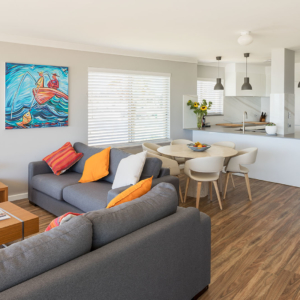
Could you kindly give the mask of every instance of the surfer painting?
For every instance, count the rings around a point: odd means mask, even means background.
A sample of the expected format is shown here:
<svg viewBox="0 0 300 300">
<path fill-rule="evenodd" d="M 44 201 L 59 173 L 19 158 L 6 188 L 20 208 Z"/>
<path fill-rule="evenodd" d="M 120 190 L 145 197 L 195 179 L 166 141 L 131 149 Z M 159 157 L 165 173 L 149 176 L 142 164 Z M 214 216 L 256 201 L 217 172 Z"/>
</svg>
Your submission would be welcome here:
<svg viewBox="0 0 300 300">
<path fill-rule="evenodd" d="M 61 67 L 41 65 L 6 63 L 6 85 L 5 108 L 5 125 L 6 129 L 19 129 L 30 128 L 53 127 L 68 126 L 68 67 Z"/>
</svg>

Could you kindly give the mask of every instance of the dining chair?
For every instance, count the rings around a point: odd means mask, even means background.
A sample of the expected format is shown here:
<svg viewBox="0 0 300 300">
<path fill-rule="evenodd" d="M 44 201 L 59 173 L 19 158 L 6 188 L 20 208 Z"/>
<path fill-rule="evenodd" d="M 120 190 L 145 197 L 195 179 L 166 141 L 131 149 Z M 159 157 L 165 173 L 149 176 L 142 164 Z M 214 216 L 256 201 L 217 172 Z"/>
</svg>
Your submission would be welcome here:
<svg viewBox="0 0 300 300">
<path fill-rule="evenodd" d="M 171 141 L 171 145 L 187 144 L 193 143 L 193 141 L 185 139 L 176 139 L 178 140 L 173 140 Z"/>
<path fill-rule="evenodd" d="M 219 178 L 220 173 L 223 168 L 224 161 L 224 157 L 215 156 L 217 157 L 209 157 L 197 158 L 186 161 L 185 165 L 184 172 L 187 176 L 186 188 L 185 193 L 184 202 L 186 202 L 187 193 L 189 185 L 190 179 L 197 181 L 197 190 L 196 203 L 196 207 L 199 208 L 201 188 L 202 182 L 212 182 L 214 185 L 218 200 L 221 211 L 222 209 L 222 205 L 217 182 Z M 211 195 L 211 190 L 210 193 Z"/>
<path fill-rule="evenodd" d="M 236 146 L 235 143 L 234 143 L 230 141 L 220 141 L 222 142 L 218 142 L 211 145 L 214 146 L 219 146 L 226 147 L 230 148 L 235 149 Z M 231 158 L 225 158 L 224 163 L 224 167 L 226 167 L 227 166 L 230 159 Z M 233 187 L 234 189 L 235 187 L 235 186 L 232 174 L 230 174 L 231 179 Z"/>
<path fill-rule="evenodd" d="M 161 154 L 156 150 L 162 146 L 159 145 L 154 143 L 150 143 L 146 142 L 144 143 L 142 143 L 142 145 L 143 151 L 147 151 L 148 153 L 152 153 L 160 156 Z"/>
<path fill-rule="evenodd" d="M 178 140 L 173 140 L 171 141 L 171 145 L 177 145 L 184 144 L 186 145 L 192 143 L 194 142 L 189 140 L 183 139 L 176 139 Z M 175 160 L 180 164 L 184 164 L 186 160 L 185 158 L 178 157 L 174 157 Z"/>
<path fill-rule="evenodd" d="M 226 167 L 226 180 L 223 199 L 225 199 L 226 196 L 229 177 L 231 173 L 237 173 L 244 174 L 249 198 L 252 201 L 251 191 L 249 179 L 248 175 L 249 171 L 246 167 L 242 165 L 247 165 L 254 164 L 256 160 L 258 149 L 259 148 L 253 147 L 249 148 L 248 148 L 238 151 L 238 152 L 237 156 L 232 157 L 229 161 L 228 165 Z"/>
<path fill-rule="evenodd" d="M 170 159 L 147 151 L 147 157 L 154 157 L 160 159 L 162 162 L 162 167 L 165 168 L 169 168 L 170 170 L 170 175 L 175 176 L 179 178 L 180 173 L 180 169 L 178 164 L 176 160 Z M 183 202 L 183 200 L 181 188 L 179 183 L 179 191 L 180 201 Z"/>
</svg>

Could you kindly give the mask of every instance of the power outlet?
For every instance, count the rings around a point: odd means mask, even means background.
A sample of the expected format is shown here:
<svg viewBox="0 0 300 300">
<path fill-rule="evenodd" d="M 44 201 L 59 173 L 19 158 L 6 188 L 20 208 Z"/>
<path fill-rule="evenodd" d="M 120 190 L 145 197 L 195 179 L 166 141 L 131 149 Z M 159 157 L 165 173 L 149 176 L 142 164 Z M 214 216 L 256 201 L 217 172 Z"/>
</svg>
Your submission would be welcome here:
<svg viewBox="0 0 300 300">
<path fill-rule="evenodd" d="M 292 118 L 291 117 L 291 112 L 288 112 L 288 119 Z"/>
</svg>

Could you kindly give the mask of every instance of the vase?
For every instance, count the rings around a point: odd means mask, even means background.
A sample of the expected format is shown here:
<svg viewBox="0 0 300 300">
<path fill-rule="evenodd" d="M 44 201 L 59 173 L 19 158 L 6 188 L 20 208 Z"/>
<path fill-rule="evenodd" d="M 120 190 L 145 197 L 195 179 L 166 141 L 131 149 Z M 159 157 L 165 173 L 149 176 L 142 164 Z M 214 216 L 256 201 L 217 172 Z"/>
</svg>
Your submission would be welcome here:
<svg viewBox="0 0 300 300">
<path fill-rule="evenodd" d="M 277 126 L 265 126 L 266 133 L 268 134 L 275 135 L 277 130 Z"/>
<path fill-rule="evenodd" d="M 202 129 L 203 121 L 203 115 L 198 115 L 197 118 L 197 125 L 198 129 Z"/>
</svg>

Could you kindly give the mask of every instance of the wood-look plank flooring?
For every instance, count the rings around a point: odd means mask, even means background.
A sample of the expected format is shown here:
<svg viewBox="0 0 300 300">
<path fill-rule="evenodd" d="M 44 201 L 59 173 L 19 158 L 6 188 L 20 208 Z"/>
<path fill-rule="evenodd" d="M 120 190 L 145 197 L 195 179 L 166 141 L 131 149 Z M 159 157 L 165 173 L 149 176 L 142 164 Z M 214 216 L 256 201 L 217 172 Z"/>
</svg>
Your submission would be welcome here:
<svg viewBox="0 0 300 300">
<path fill-rule="evenodd" d="M 199 210 L 209 215 L 212 223 L 212 232 L 211 283 L 209 289 L 198 299 L 205 300 L 225 299 L 240 300 L 248 299 L 285 300 L 293 300 L 300 299 L 300 188 L 251 179 L 250 180 L 253 202 L 249 201 L 244 177 L 234 176 L 235 190 L 230 180 L 226 199 L 222 200 L 223 210 L 220 210 L 215 192 L 213 192 L 213 202 L 207 199 L 200 199 L 200 205 Z M 40 217 L 40 232 L 43 232 L 54 216 L 38 207 L 33 206 L 26 199 L 13 202 Z M 187 202 L 180 205 L 186 207 L 195 206 L 195 198 L 187 197 Z M 186 181 L 183 174 L 179 177 L 183 193 Z"/>
</svg>

